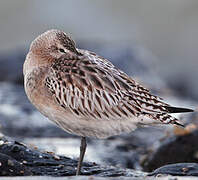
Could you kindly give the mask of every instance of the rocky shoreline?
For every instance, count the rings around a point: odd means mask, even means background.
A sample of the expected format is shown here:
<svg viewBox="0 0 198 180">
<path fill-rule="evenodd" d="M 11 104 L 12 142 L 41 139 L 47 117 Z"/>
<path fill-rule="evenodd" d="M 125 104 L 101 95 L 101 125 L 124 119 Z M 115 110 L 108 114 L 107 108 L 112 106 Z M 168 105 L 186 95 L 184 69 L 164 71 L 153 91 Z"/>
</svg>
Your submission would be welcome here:
<svg viewBox="0 0 198 180">
<path fill-rule="evenodd" d="M 63 156 L 57 155 L 51 152 L 42 152 L 35 148 L 30 148 L 23 144 L 16 141 L 9 140 L 4 137 L 1 137 L 0 142 L 0 176 L 52 176 L 56 177 L 67 176 L 74 176 L 76 171 L 77 164 L 77 160 L 73 159 Z M 156 177 L 164 175 L 165 176 L 169 175 L 176 176 L 198 176 L 198 163 L 179 163 L 166 165 L 159 168 L 149 173 L 147 173 L 140 171 L 129 169 L 110 166 L 105 166 L 99 165 L 93 162 L 84 162 L 82 170 L 82 176 L 111 177 L 128 177 L 145 178 L 151 176 Z"/>
</svg>

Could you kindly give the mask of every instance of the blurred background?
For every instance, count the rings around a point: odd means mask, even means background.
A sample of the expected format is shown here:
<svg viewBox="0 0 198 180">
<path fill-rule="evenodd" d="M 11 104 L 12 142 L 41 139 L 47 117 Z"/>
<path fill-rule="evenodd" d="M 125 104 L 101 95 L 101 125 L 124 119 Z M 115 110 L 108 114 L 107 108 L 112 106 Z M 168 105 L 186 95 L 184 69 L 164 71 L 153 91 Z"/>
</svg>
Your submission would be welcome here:
<svg viewBox="0 0 198 180">
<path fill-rule="evenodd" d="M 77 41 L 85 41 L 90 43 L 86 47 L 96 51 L 93 45 L 99 44 L 108 48 L 104 51 L 112 50 L 111 46 L 129 47 L 133 47 L 137 48 L 134 53 L 140 53 L 139 56 L 148 56 L 143 59 L 147 61 L 153 61 L 155 64 L 155 71 L 157 71 L 160 77 L 164 78 L 173 88 L 180 88 L 185 96 L 192 96 L 198 100 L 198 85 L 197 81 L 198 73 L 198 55 L 197 51 L 198 45 L 198 23 L 197 19 L 198 15 L 198 0 L 168 0 L 164 1 L 152 0 L 148 1 L 144 0 L 127 0 L 123 1 L 119 0 L 97 0 L 93 1 L 89 0 L 74 1 L 70 0 L 65 1 L 61 0 L 58 2 L 50 0 L 45 0 L 41 1 L 37 0 L 32 1 L 20 0 L 16 1 L 8 0 L 0 0 L 0 25 L 1 29 L 0 36 L 0 51 L 10 53 L 18 48 L 23 48 L 28 49 L 31 41 L 37 36 L 48 29 L 55 28 L 63 30 L 71 35 Z"/>
<path fill-rule="evenodd" d="M 29 102 L 24 93 L 23 86 L 22 65 L 29 47 L 32 40 L 45 31 L 51 29 L 59 29 L 68 33 L 74 38 L 77 43 L 77 47 L 94 51 L 98 54 L 110 60 L 117 66 L 131 75 L 139 81 L 142 82 L 154 92 L 162 96 L 174 105 L 191 107 L 196 108 L 198 100 L 198 13 L 198 0 L 168 0 L 164 1 L 154 0 L 92 0 L 80 0 L 82 1 L 64 0 L 55 1 L 51 0 L 36 0 L 32 1 L 22 0 L 0 0 L 0 123 L 2 127 L 2 132 L 9 136 L 22 138 L 25 142 L 39 144 L 45 149 L 49 147 L 49 143 L 53 144 L 51 150 L 63 154 L 74 156 L 78 154 L 78 141 L 69 141 L 71 144 L 60 139 L 45 139 L 45 137 L 72 137 L 61 131 L 53 125 L 36 111 Z M 109 154 L 103 157 L 110 157 L 109 162 L 114 162 L 113 157 L 117 157 L 112 152 L 112 148 L 115 148 L 115 143 L 112 147 L 110 143 L 108 149 L 104 149 L 105 142 L 97 144 L 102 150 L 97 153 L 109 152 Z M 162 129 L 156 130 L 154 131 L 147 130 L 152 137 L 145 144 L 151 143 L 162 136 Z M 87 151 L 94 151 L 88 155 L 88 160 L 95 160 L 102 163 L 104 161 L 95 156 L 94 148 Z M 127 167 L 140 167 L 139 164 L 125 162 Z M 138 137 L 144 139 L 144 134 L 138 132 Z M 67 143 L 67 151 L 63 148 Z M 153 132 L 157 134 L 154 139 Z M 38 140 L 38 137 L 44 137 Z M 136 150 L 132 155 L 136 154 Z"/>
</svg>

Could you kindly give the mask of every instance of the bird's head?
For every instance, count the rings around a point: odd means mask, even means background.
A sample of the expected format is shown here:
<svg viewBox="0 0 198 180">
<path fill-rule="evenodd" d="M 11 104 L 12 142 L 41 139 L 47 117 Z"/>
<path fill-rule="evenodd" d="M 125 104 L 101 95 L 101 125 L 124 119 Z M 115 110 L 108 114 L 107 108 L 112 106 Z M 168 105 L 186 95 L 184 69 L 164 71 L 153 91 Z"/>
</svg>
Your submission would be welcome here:
<svg viewBox="0 0 198 180">
<path fill-rule="evenodd" d="M 58 30 L 49 30 L 47 31 L 36 38 L 31 44 L 30 48 L 30 52 L 34 55 L 42 59 L 56 59 L 60 57 L 65 54 L 78 54 L 77 49 L 76 51 L 75 43 L 67 34 L 62 31 Z"/>
<path fill-rule="evenodd" d="M 26 57 L 26 59 L 23 68 L 24 74 L 27 74 L 27 72 L 31 72 L 34 68 L 45 66 L 46 67 L 50 67 L 52 63 L 62 56 L 71 57 L 81 55 L 78 51 L 75 46 L 75 42 L 68 35 L 62 31 L 58 30 L 49 30 L 40 35 L 31 43 L 29 51 Z"/>
</svg>

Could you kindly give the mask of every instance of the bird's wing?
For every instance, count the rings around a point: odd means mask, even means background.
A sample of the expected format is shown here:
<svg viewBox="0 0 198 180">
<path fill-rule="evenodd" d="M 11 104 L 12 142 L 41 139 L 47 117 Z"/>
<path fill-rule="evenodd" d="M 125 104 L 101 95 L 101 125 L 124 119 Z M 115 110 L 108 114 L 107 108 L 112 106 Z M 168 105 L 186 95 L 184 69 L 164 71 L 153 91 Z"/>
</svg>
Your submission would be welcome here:
<svg viewBox="0 0 198 180">
<path fill-rule="evenodd" d="M 169 111 L 165 108 L 170 106 L 169 105 L 160 101 L 158 97 L 151 95 L 147 89 L 138 84 L 123 72 L 116 68 L 108 61 L 98 56 L 95 60 L 85 57 L 82 58 L 69 56 L 70 57 L 64 56 L 56 61 L 51 67 L 49 75 L 46 79 L 46 85 L 53 94 L 57 102 L 64 108 L 68 108 L 76 115 L 81 117 L 110 118 L 128 118 L 141 115 L 146 115 L 153 119 L 159 114 L 158 117 L 162 117 L 160 115 L 168 112 Z"/>
</svg>

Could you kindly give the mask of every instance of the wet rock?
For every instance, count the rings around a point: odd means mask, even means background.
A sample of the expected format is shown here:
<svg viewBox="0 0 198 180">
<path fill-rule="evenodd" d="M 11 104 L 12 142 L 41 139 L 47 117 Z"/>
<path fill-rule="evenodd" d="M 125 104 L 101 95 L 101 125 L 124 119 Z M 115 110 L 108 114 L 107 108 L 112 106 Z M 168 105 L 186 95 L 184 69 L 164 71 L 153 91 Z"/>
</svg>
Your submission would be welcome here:
<svg viewBox="0 0 198 180">
<path fill-rule="evenodd" d="M 0 154 L 0 176 L 23 176 L 32 175 L 31 171 L 27 168 L 21 163 L 17 161 L 13 158 L 5 154 L 1 153 Z"/>
<path fill-rule="evenodd" d="M 0 150 L 0 160 L 2 165 L 4 165 L 3 174 L 1 175 L 8 176 L 18 176 L 22 167 L 24 170 L 24 174 L 28 175 L 39 175 L 60 176 L 68 176 L 75 175 L 77 164 L 77 160 L 76 160 L 62 156 L 58 156 L 52 153 L 46 152 L 41 152 L 36 149 L 31 149 L 20 143 L 15 141 L 9 141 L 5 138 L 1 138 L 0 143 L 1 141 Z M 107 166 L 101 166 L 95 163 L 83 162 L 82 175 L 95 175 L 105 177 L 115 177 L 119 176 L 136 177 L 141 177 L 147 175 L 141 172 L 137 172 L 133 170 L 123 169 L 115 167 Z M 5 161 L 7 161 L 8 166 L 5 169 Z M 11 174 L 10 172 L 10 166 L 13 167 Z"/>
<path fill-rule="evenodd" d="M 169 164 L 177 163 L 192 162 L 198 163 L 198 145 L 197 141 L 198 137 L 198 130 L 196 130 L 192 132 L 181 136 L 174 136 L 168 137 L 163 141 L 161 142 L 159 146 L 155 151 L 148 155 L 148 159 L 144 165 L 144 170 L 147 171 L 152 171 L 162 166 Z"/>
<path fill-rule="evenodd" d="M 172 164 L 163 166 L 157 169 L 148 175 L 152 176 L 155 175 L 155 176 L 161 174 L 171 175 L 178 176 L 198 176 L 198 164 L 196 163 L 179 163 L 175 164 Z"/>
<path fill-rule="evenodd" d="M 59 177 L 41 176 L 27 176 L 23 177 L 17 177 L 17 180 L 145 180 L 145 177 L 113 177 L 105 177 L 87 176 L 77 176 L 63 177 Z M 176 178 L 171 176 L 166 176 L 168 177 L 158 177 L 160 178 L 152 177 L 146 177 L 146 180 L 181 180 Z M 16 177 L 1 177 L 1 180 L 16 180 Z M 188 178 L 183 178 L 182 180 L 196 180 L 195 178 L 191 177 L 186 177 Z"/>
</svg>

